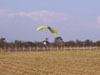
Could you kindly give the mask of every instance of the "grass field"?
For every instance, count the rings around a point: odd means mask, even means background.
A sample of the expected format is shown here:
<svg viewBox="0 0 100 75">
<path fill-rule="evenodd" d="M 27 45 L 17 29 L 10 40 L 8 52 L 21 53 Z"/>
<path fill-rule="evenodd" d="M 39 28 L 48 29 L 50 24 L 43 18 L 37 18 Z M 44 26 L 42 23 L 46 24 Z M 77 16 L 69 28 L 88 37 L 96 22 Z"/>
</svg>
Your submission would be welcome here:
<svg viewBox="0 0 100 75">
<path fill-rule="evenodd" d="M 36 51 L 32 52 L 0 52 L 0 75 L 100 75 L 100 50 L 74 50 L 76 51 L 72 50 L 68 50 L 70 51 L 48 51 L 34 52 Z"/>
</svg>

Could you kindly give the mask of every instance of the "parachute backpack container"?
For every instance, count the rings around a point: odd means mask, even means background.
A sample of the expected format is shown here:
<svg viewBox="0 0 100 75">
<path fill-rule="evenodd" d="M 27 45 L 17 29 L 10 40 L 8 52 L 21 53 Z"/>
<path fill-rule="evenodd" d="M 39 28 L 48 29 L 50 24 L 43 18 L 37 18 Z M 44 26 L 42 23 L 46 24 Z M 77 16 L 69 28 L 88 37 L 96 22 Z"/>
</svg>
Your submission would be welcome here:
<svg viewBox="0 0 100 75">
<path fill-rule="evenodd" d="M 49 29 L 49 30 L 53 35 L 57 35 L 57 31 L 53 28 L 46 26 L 41 26 L 37 28 L 37 32 L 38 31 L 45 29 Z"/>
</svg>

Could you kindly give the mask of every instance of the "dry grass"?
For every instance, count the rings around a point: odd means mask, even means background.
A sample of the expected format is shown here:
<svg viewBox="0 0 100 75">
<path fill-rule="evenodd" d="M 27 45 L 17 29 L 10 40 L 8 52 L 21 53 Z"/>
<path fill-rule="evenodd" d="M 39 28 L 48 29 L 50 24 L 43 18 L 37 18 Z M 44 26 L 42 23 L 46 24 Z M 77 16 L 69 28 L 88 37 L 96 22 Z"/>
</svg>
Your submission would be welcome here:
<svg viewBox="0 0 100 75">
<path fill-rule="evenodd" d="M 86 50 L 88 51 L 82 50 L 84 51 L 78 50 L 74 50 L 76 51 L 71 50 L 69 51 L 56 51 L 34 52 L 0 52 L 0 75 L 100 75 L 100 50 Z"/>
</svg>

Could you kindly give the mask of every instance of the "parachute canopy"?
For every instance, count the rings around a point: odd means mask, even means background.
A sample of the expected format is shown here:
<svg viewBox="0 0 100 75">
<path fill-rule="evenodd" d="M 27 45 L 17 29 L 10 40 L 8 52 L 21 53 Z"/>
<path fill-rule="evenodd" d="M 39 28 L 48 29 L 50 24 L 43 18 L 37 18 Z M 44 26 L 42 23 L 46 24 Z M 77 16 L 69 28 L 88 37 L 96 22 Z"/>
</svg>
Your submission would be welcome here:
<svg viewBox="0 0 100 75">
<path fill-rule="evenodd" d="M 58 32 L 54 29 L 50 27 L 46 26 L 41 26 L 37 28 L 37 32 L 38 31 L 45 29 L 49 29 L 50 32 L 54 35 L 58 34 L 56 33 Z"/>
</svg>

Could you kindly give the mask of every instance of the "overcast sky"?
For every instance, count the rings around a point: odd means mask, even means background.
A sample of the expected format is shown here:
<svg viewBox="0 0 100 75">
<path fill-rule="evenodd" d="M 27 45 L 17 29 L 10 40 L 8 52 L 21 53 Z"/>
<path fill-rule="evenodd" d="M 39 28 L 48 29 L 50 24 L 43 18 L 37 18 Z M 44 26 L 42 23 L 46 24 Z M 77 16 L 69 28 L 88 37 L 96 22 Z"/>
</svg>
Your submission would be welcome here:
<svg viewBox="0 0 100 75">
<path fill-rule="evenodd" d="M 0 38 L 3 37 L 4 37 L 8 40 L 7 41 L 21 40 L 26 41 L 43 41 L 46 37 L 49 38 L 49 41 L 54 41 L 54 38 L 58 36 L 60 36 L 62 37 L 64 41 L 75 40 L 81 40 L 83 41 L 88 39 L 91 40 L 95 41 L 100 40 L 100 0 L 0 0 Z M 36 31 L 36 28 L 40 26 L 50 26 L 54 28 L 58 31 L 58 35 L 55 36 L 51 34 L 48 30 Z"/>
</svg>

